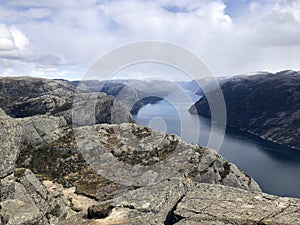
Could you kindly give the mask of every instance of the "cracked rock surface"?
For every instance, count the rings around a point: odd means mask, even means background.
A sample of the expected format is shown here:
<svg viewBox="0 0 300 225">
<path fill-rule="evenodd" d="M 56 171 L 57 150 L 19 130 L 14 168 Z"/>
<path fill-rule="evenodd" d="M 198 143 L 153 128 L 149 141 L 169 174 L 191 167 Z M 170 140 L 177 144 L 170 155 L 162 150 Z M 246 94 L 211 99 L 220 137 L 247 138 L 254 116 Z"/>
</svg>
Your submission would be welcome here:
<svg viewBox="0 0 300 225">
<path fill-rule="evenodd" d="M 177 224 L 242 224 L 260 224 L 285 225 L 300 224 L 300 200 L 298 199 L 279 197 L 258 192 L 254 193 L 239 189 L 218 185 L 201 184 L 201 185 L 195 187 L 190 191 L 186 195 L 178 205 L 175 213 L 184 218 Z"/>
<path fill-rule="evenodd" d="M 195 183 L 213 183 L 222 184 L 254 191 L 260 191 L 260 188 L 254 180 L 241 171 L 234 165 L 225 160 L 223 157 L 209 149 L 194 145 L 189 144 L 183 141 L 177 135 L 171 135 L 134 124 L 123 123 L 119 125 L 102 124 L 74 129 L 77 144 L 86 161 L 101 175 L 116 182 L 129 186 L 144 186 L 162 181 L 174 177 L 183 177 L 192 179 Z"/>
<path fill-rule="evenodd" d="M 173 224 L 184 225 L 225 225 L 229 224 L 240 225 L 296 225 L 300 224 L 300 199 L 278 197 L 258 192 L 250 192 L 245 190 L 214 184 L 205 184 L 203 183 L 195 185 L 190 181 L 185 181 L 178 179 L 171 179 L 152 185 L 147 186 L 121 195 L 112 200 L 104 202 L 91 208 L 94 214 L 99 213 L 107 206 L 113 208 L 106 218 L 96 218 L 88 220 L 82 216 L 76 215 L 60 224 L 71 224 L 75 225 L 84 224 L 100 224 L 104 225 L 113 224 L 137 224 L 146 225 L 153 224 L 169 225 Z"/>
<path fill-rule="evenodd" d="M 1 177 L 0 224 L 21 225 L 40 225 L 57 224 L 61 225 L 102 224 L 144 225 L 159 224 L 165 225 L 180 224 L 217 224 L 259 225 L 300 224 L 300 199 L 284 198 L 263 194 L 254 180 L 232 164 L 210 149 L 186 143 L 175 135 L 167 134 L 134 124 L 126 123 L 115 125 L 103 124 L 71 128 L 62 117 L 42 116 L 14 119 L 7 116 L 0 109 L 1 142 L 1 163 L 6 166 L 1 169 Z"/>
</svg>

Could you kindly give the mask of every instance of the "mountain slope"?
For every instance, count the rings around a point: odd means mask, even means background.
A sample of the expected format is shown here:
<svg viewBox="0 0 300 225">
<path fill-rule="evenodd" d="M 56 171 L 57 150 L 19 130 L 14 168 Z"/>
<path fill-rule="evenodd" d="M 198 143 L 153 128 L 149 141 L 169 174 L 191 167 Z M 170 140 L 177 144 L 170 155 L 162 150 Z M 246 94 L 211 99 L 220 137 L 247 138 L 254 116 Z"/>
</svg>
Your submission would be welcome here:
<svg viewBox="0 0 300 225">
<path fill-rule="evenodd" d="M 81 110 L 77 107 L 80 105 L 81 109 L 85 109 L 86 102 L 95 101 L 95 123 L 113 123 L 111 116 L 112 109 L 118 116 L 117 123 L 128 122 L 135 122 L 129 111 L 112 96 L 108 96 L 104 93 L 79 93 L 69 82 L 62 80 L 56 80 L 28 77 L 9 77 L 5 78 L 0 78 L 0 107 L 9 115 L 13 117 L 20 118 L 28 117 L 36 115 L 41 115 L 45 114 L 57 116 L 64 116 L 69 125 L 72 123 L 72 110 Z M 89 113 L 82 113 L 83 116 L 82 121 L 84 120 L 84 116 Z M 82 104 L 77 104 L 80 100 Z"/>
<path fill-rule="evenodd" d="M 236 76 L 226 81 L 221 87 L 226 102 L 228 121 L 228 125 L 242 129 L 260 136 L 266 139 L 295 148 L 300 149 L 300 73 L 293 71 L 284 71 L 273 74 L 269 74 L 246 76 Z M 194 104 L 188 111 L 193 114 L 198 114 L 209 117 L 210 113 L 208 102 L 205 97 Z"/>
</svg>

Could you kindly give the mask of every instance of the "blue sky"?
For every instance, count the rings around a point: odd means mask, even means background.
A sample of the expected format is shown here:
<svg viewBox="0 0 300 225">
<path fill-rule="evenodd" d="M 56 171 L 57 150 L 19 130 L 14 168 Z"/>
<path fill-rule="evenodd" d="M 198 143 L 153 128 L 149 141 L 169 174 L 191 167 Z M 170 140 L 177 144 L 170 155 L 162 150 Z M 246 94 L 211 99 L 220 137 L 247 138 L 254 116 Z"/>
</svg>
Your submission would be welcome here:
<svg viewBox="0 0 300 225">
<path fill-rule="evenodd" d="M 225 0 L 224 3 L 226 6 L 225 13 L 229 15 L 231 17 L 237 17 L 237 19 L 240 15 L 241 17 L 241 13 L 246 11 L 252 1 L 253 2 L 255 1 L 247 0 Z"/>
<path fill-rule="evenodd" d="M 165 41 L 177 44 L 192 51 L 209 66 L 213 73 L 218 76 L 223 76 L 246 73 L 254 71 L 269 71 L 273 72 L 286 69 L 300 70 L 300 1 L 296 0 L 198 0 L 193 1 L 175 0 L 108 0 L 104 1 L 92 0 L 70 0 L 66 1 L 54 0 L 0 0 L 0 75 L 5 76 L 35 76 L 53 78 L 80 79 L 91 65 L 100 57 L 112 49 L 125 44 L 138 41 L 151 40 Z M 172 69 L 162 69 L 153 65 L 143 67 L 139 66 L 130 68 L 120 72 L 123 77 L 126 73 L 140 77 L 145 75 L 154 76 L 160 76 L 164 73 L 175 73 Z"/>
</svg>

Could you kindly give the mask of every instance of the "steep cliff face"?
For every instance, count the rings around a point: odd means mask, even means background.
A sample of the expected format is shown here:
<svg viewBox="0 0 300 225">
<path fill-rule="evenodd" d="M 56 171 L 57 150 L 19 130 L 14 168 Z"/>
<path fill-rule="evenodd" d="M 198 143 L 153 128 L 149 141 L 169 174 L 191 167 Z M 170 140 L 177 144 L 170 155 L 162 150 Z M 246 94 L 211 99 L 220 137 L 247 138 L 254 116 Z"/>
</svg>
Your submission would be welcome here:
<svg viewBox="0 0 300 225">
<path fill-rule="evenodd" d="M 228 125 L 237 127 L 265 138 L 294 148 L 300 149 L 300 73 L 292 71 L 283 71 L 275 74 L 269 74 L 246 76 L 239 76 L 231 78 L 221 86 L 226 104 L 228 121 Z M 196 102 L 189 110 L 191 114 L 198 114 L 210 117 L 209 105 L 205 97 Z"/>
<path fill-rule="evenodd" d="M 113 96 L 122 101 L 125 105 L 126 109 L 132 113 L 133 115 L 137 114 L 140 108 L 147 104 L 153 104 L 161 100 L 165 97 L 172 93 L 180 90 L 180 84 L 174 82 L 163 80 L 133 80 L 108 80 L 104 81 L 92 80 L 74 81 L 70 82 L 72 85 L 83 92 L 90 92 L 88 91 L 97 92 L 103 92 L 109 95 Z"/>
<path fill-rule="evenodd" d="M 81 110 L 83 117 L 81 121 L 84 121 L 84 116 L 88 114 L 87 110 L 91 111 L 92 109 L 83 108 L 88 104 L 86 102 L 94 101 L 94 115 L 95 119 L 92 123 L 110 123 L 135 122 L 134 119 L 126 108 L 112 96 L 108 96 L 104 93 L 79 93 L 69 82 L 61 80 L 53 80 L 28 77 L 17 77 L 13 78 L 0 78 L 0 107 L 9 115 L 13 117 L 22 118 L 37 115 L 41 115 L 45 114 L 57 116 L 64 116 L 68 124 L 72 124 L 72 110 Z M 116 120 L 112 121 L 111 115 L 113 107 L 115 115 Z M 79 96 L 83 94 L 83 98 Z M 75 104 L 77 108 L 73 108 Z M 77 103 L 81 100 L 80 104 Z"/>
<path fill-rule="evenodd" d="M 35 115 L 50 113 L 56 109 L 61 107 L 71 102 L 75 90 L 72 86 L 67 83 L 63 81 L 55 81 L 46 79 L 27 77 L 17 77 L 13 78 L 0 78 L 0 106 L 10 115 L 16 117 L 25 117 Z"/>
</svg>

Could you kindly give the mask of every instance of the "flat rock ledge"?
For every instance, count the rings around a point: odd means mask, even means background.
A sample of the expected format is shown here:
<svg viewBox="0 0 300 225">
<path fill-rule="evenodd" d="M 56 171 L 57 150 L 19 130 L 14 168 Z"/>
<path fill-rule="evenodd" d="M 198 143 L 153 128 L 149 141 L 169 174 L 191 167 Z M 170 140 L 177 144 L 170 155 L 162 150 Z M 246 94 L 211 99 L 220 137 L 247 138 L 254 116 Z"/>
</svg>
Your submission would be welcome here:
<svg viewBox="0 0 300 225">
<path fill-rule="evenodd" d="M 84 214 L 78 214 L 60 223 L 66 225 L 89 224 L 94 225 L 98 224 L 105 225 L 111 224 L 136 225 L 150 225 L 154 224 L 169 225 L 175 224 L 182 225 L 239 225 L 295 225 L 300 224 L 300 199 L 286 198 L 271 195 L 259 192 L 252 192 L 241 189 L 215 184 L 199 184 L 196 186 L 176 180 L 169 180 L 153 185 L 148 186 L 129 192 L 110 201 L 105 202 L 89 208 L 89 215 L 99 218 L 90 219 Z"/>
<path fill-rule="evenodd" d="M 300 224 L 300 200 L 298 199 L 280 197 L 258 192 L 254 193 L 239 189 L 218 185 L 201 184 L 186 195 L 178 205 L 175 213 L 183 218 L 177 225 L 190 224 L 218 224 L 222 225 L 229 224 L 241 224 L 272 225 L 285 225 Z"/>
</svg>

